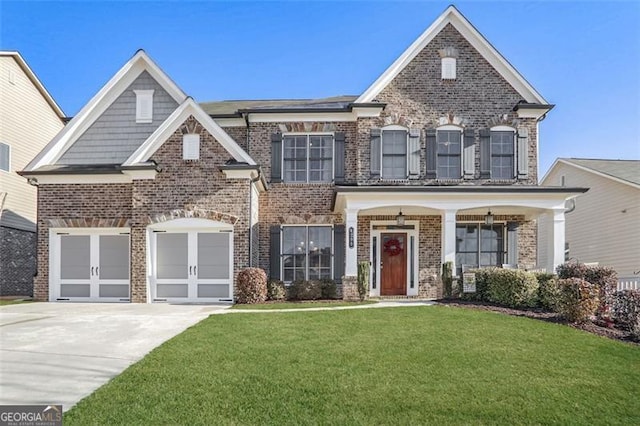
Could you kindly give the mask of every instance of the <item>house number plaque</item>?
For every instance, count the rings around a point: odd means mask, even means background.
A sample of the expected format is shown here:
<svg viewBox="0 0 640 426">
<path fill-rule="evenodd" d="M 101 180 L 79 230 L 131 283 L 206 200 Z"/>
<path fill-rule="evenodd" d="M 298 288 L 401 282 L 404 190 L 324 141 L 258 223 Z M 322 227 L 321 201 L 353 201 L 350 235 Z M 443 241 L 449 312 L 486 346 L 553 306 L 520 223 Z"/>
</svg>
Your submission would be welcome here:
<svg viewBox="0 0 640 426">
<path fill-rule="evenodd" d="M 354 246 L 354 229 L 353 227 L 349 227 L 348 232 L 348 238 L 349 248 L 353 248 Z"/>
</svg>

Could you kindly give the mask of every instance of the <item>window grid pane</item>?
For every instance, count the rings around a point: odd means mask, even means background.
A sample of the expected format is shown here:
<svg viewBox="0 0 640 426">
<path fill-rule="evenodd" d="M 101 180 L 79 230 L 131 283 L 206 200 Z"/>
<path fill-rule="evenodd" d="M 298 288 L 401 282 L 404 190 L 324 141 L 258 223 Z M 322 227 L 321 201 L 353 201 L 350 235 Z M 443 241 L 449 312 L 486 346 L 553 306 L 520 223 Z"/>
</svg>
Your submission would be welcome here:
<svg viewBox="0 0 640 426">
<path fill-rule="evenodd" d="M 285 181 L 294 182 L 307 182 L 307 136 L 285 136 L 283 139 L 284 153 L 283 157 L 284 163 L 284 177 Z"/>
<path fill-rule="evenodd" d="M 332 259 L 333 255 L 332 244 L 332 228 L 328 226 L 283 226 L 282 231 L 282 251 L 283 281 L 288 282 L 299 280 L 332 279 Z"/>
<path fill-rule="evenodd" d="M 495 179 L 512 179 L 514 176 L 514 132 L 510 131 L 491 131 L 491 177 Z"/>
<path fill-rule="evenodd" d="M 461 176 L 461 131 L 451 130 L 453 131 L 437 131 L 437 177 L 443 179 L 459 179 Z"/>
<path fill-rule="evenodd" d="M 382 177 L 388 179 L 407 179 L 407 132 L 403 130 L 389 130 L 382 132 Z"/>
<path fill-rule="evenodd" d="M 333 141 L 333 137 L 329 136 L 313 135 L 309 137 L 309 182 L 330 182 L 332 178 Z"/>
<path fill-rule="evenodd" d="M 497 266 L 501 266 L 505 257 L 504 232 L 504 225 L 461 224 L 456 226 L 456 260 L 457 268 L 460 269 L 463 264 L 478 267 Z"/>
</svg>

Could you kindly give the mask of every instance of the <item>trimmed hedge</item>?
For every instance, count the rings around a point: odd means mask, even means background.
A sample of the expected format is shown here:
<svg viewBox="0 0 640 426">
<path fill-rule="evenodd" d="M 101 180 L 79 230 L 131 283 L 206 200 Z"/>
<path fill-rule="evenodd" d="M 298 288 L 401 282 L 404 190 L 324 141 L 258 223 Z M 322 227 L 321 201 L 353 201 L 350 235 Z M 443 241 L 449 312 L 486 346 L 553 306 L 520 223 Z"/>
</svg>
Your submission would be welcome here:
<svg viewBox="0 0 640 426">
<path fill-rule="evenodd" d="M 286 287 L 284 283 L 280 280 L 270 280 L 267 284 L 267 300 L 278 301 L 286 299 L 287 292 L 286 291 Z"/>
<path fill-rule="evenodd" d="M 609 317 L 614 294 L 617 289 L 617 283 L 618 279 L 616 271 L 612 268 L 603 266 L 588 266 L 582 263 L 568 262 L 557 267 L 557 271 L 558 277 L 562 279 L 571 278 L 579 278 L 588 281 L 597 287 L 600 303 L 598 309 L 598 315 L 601 317 Z"/>
<path fill-rule="evenodd" d="M 337 299 L 337 286 L 334 280 L 330 279 L 320 279 L 321 297 L 323 299 Z"/>
<path fill-rule="evenodd" d="M 559 297 L 556 306 L 556 311 L 570 321 L 575 322 L 583 322 L 587 320 L 592 316 L 595 315 L 599 305 L 599 290 L 597 286 L 581 278 L 568 278 L 558 280 Z"/>
<path fill-rule="evenodd" d="M 537 300 L 538 283 L 534 274 L 522 270 L 512 269 L 502 269 L 496 268 L 491 270 L 486 279 L 486 296 L 488 301 L 497 304 L 515 308 L 530 307 L 536 306 Z"/>
<path fill-rule="evenodd" d="M 288 299 L 293 300 L 316 300 L 322 298 L 322 289 L 320 281 L 310 281 L 298 280 L 290 284 L 288 288 Z"/>
<path fill-rule="evenodd" d="M 615 322 L 623 328 L 631 332 L 632 336 L 640 340 L 640 290 L 624 290 L 615 293 L 613 296 L 612 311 L 612 315 Z"/>
<path fill-rule="evenodd" d="M 557 278 L 554 274 L 548 273 L 534 273 L 538 282 L 538 304 L 542 309 L 553 312 L 555 311 L 557 305 L 560 292 L 558 287 Z"/>
<path fill-rule="evenodd" d="M 261 303 L 267 300 L 267 277 L 265 271 L 259 268 L 245 268 L 238 273 L 236 289 L 236 303 L 241 304 L 250 304 Z"/>
</svg>

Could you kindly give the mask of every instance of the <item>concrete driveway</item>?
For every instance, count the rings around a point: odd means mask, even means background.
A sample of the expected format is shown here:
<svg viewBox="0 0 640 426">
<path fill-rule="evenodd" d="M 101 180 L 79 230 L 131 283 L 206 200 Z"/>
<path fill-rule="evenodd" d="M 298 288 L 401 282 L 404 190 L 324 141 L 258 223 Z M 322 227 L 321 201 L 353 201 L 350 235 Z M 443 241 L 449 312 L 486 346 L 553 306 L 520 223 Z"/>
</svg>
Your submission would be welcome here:
<svg viewBox="0 0 640 426">
<path fill-rule="evenodd" d="M 212 314 L 224 312 L 228 305 L 119 304 L 78 303 L 31 303 L 0 307 L 0 404 L 62 404 L 65 411 L 162 343 Z"/>
</svg>

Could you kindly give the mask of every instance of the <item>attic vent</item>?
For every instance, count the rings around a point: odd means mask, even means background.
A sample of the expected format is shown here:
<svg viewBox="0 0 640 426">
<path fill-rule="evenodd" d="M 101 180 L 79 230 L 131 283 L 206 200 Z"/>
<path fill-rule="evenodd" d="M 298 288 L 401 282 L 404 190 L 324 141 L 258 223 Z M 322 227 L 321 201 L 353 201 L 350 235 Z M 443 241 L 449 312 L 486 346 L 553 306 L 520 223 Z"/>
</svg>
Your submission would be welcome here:
<svg viewBox="0 0 640 426">
<path fill-rule="evenodd" d="M 449 80 L 456 79 L 456 60 L 458 56 L 458 50 L 452 47 L 448 47 L 438 51 L 441 57 L 441 63 L 442 67 L 441 72 L 441 78 L 444 80 Z"/>
<path fill-rule="evenodd" d="M 184 134 L 183 137 L 183 160 L 198 160 L 200 151 L 200 134 Z"/>
<path fill-rule="evenodd" d="M 153 119 L 153 96 L 154 90 L 133 90 L 136 95 L 136 123 L 152 123 Z"/>
</svg>

